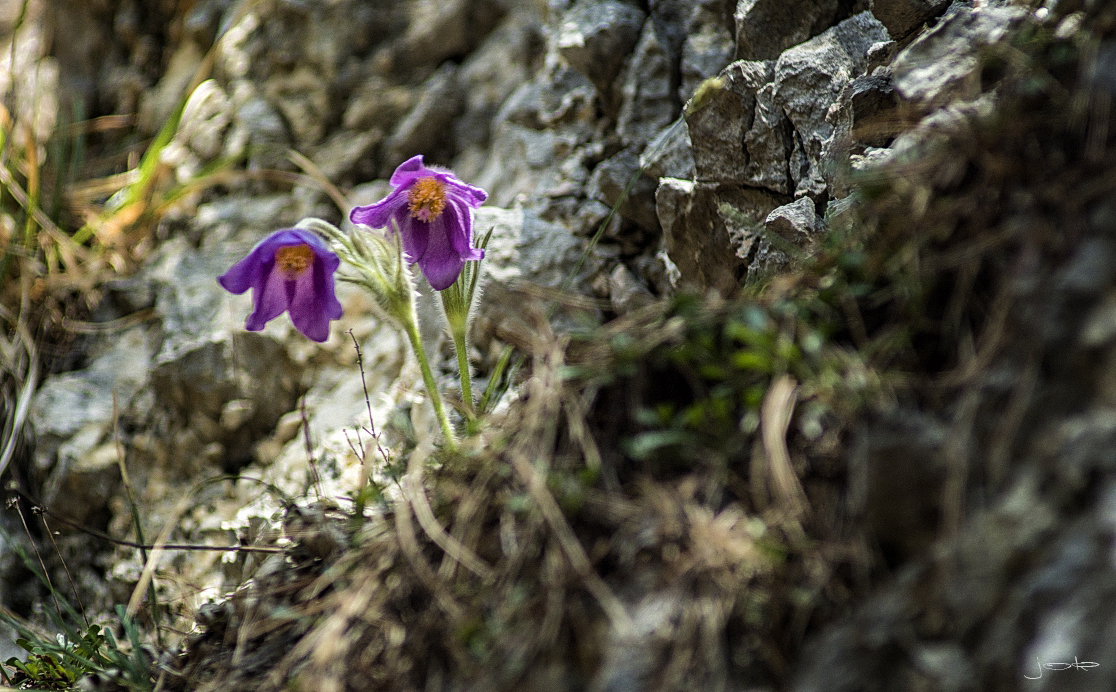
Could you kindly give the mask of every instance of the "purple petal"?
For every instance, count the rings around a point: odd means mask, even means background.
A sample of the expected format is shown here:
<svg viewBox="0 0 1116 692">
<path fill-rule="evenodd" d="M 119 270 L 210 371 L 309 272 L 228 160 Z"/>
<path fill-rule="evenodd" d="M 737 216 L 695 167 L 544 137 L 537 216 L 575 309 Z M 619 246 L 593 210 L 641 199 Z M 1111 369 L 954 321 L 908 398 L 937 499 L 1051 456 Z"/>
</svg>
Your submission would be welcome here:
<svg viewBox="0 0 1116 692">
<path fill-rule="evenodd" d="M 321 279 L 325 277 L 322 268 L 316 262 L 312 270 L 293 282 L 293 294 L 289 309 L 291 320 L 295 327 L 308 338 L 317 342 L 322 342 L 328 339 L 331 307 L 330 302 L 336 302 L 336 298 L 328 293 Z"/>
<path fill-rule="evenodd" d="M 365 225 L 374 228 L 385 228 L 390 227 L 390 219 L 394 217 L 400 223 L 402 216 L 409 216 L 407 209 L 409 201 L 407 189 L 401 187 L 396 189 L 381 201 L 370 205 L 354 207 L 350 214 L 350 220 L 355 224 Z"/>
<path fill-rule="evenodd" d="M 266 323 L 282 314 L 289 307 L 289 294 L 288 281 L 278 272 L 270 272 L 263 283 L 254 287 L 253 294 L 254 310 L 248 317 L 246 323 L 246 329 L 250 331 L 259 331 L 263 329 Z"/>
<path fill-rule="evenodd" d="M 416 178 L 424 175 L 428 175 L 432 171 L 423 165 L 423 155 L 417 155 L 400 164 L 393 173 L 390 179 L 390 184 L 397 188 L 403 187 Z"/>
<path fill-rule="evenodd" d="M 340 265 L 340 258 L 334 253 L 319 239 L 317 244 L 308 242 L 315 256 L 315 269 L 321 267 L 326 273 L 330 279 L 330 284 L 332 287 L 332 275 L 337 270 Z"/>
<path fill-rule="evenodd" d="M 419 220 L 408 215 L 400 220 L 399 231 L 401 235 L 404 252 L 411 263 L 419 261 L 424 257 L 427 251 L 431 236 L 431 223 Z"/>
<path fill-rule="evenodd" d="M 456 281 L 466 261 L 478 260 L 484 258 L 484 251 L 473 246 L 473 226 L 472 209 L 481 205 L 488 197 L 483 189 L 466 184 L 448 169 L 425 166 L 422 155 L 417 155 L 398 165 L 390 180 L 394 188 L 388 196 L 376 204 L 354 208 L 349 216 L 353 223 L 376 227 L 387 227 L 394 220 L 402 237 L 402 245 L 409 261 L 418 263 L 427 279 L 436 290 L 444 290 Z M 416 179 L 433 176 L 445 187 L 445 205 L 439 217 L 427 222 L 413 217 L 409 212 L 409 192 Z"/>
<path fill-rule="evenodd" d="M 308 242 L 300 235 L 307 232 L 292 230 L 281 230 L 272 233 L 256 244 L 246 257 L 239 261 L 224 274 L 217 278 L 220 285 L 234 294 L 241 294 L 251 287 L 262 286 L 274 260 L 275 251 L 280 247 Z"/>
<path fill-rule="evenodd" d="M 288 237 L 298 238 L 302 242 L 310 246 L 317 256 L 321 258 L 331 257 L 338 265 L 340 261 L 329 248 L 325 240 L 316 233 L 308 230 L 295 228 L 279 232 L 290 234 Z"/>
<path fill-rule="evenodd" d="M 220 285 L 231 293 L 242 294 L 255 283 L 259 273 L 259 261 L 254 252 L 239 261 L 217 279 Z"/>
<path fill-rule="evenodd" d="M 322 272 L 320 279 L 316 279 L 317 283 L 317 289 L 320 295 L 324 296 L 325 300 L 324 313 L 332 320 L 340 319 L 343 314 L 343 308 L 335 294 L 335 281 L 332 271 Z"/>
<path fill-rule="evenodd" d="M 457 279 L 464 265 L 464 262 L 449 236 L 450 214 L 443 214 L 433 222 L 427 224 L 430 228 L 429 236 L 430 240 L 425 253 L 419 262 L 421 268 L 428 281 L 435 290 L 444 290 L 453 284 Z"/>
<path fill-rule="evenodd" d="M 487 194 L 483 189 L 466 184 L 461 181 L 451 174 L 447 176 L 439 178 L 448 186 L 448 197 L 458 199 L 475 208 L 481 205 L 487 198 Z"/>
<path fill-rule="evenodd" d="M 470 210 L 464 204 L 454 201 L 447 205 L 443 215 L 445 219 L 445 224 L 449 241 L 462 260 L 481 260 L 484 256 L 484 251 L 473 247 L 473 225 Z"/>
</svg>

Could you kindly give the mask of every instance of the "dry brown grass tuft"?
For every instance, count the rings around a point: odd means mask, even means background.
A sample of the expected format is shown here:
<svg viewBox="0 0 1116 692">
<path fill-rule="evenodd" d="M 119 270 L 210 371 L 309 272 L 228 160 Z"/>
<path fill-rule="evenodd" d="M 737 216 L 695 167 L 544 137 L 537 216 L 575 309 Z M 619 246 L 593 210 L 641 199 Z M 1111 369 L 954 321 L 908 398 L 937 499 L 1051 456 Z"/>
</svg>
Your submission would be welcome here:
<svg viewBox="0 0 1116 692">
<path fill-rule="evenodd" d="M 592 368 L 570 379 L 568 340 L 554 335 L 545 319 L 528 315 L 531 365 L 517 404 L 454 455 L 415 450 L 390 509 L 353 530 L 347 518 L 301 516 L 288 557 L 271 558 L 200 633 L 192 635 L 165 683 L 168 690 L 372 689 L 393 690 L 441 689 L 449 679 L 488 689 L 605 689 L 625 679 L 655 690 L 727 689 L 740 678 L 776 680 L 786 671 L 788 652 L 798 645 L 806 624 L 849 594 L 850 563 L 864 570 L 865 553 L 807 498 L 826 495 L 817 481 L 804 492 L 797 475 L 810 450 L 787 428 L 798 389 L 785 378 L 774 389 L 781 397 L 763 408 L 773 422 L 753 431 L 725 463 L 658 470 L 643 468 L 619 451 L 620 439 L 601 432 L 601 392 L 629 386 L 599 378 L 625 360 L 609 354 L 609 330 L 574 351 L 601 354 Z M 687 337 L 689 324 L 662 305 L 635 318 L 629 333 L 648 351 L 665 352 Z M 747 476 L 779 454 L 785 469 L 770 472 L 761 508 L 754 503 Z M 699 308 L 697 322 L 719 324 L 738 306 L 715 303 Z M 343 531 L 345 535 L 325 544 L 308 536 Z M 837 505 L 822 501 L 827 514 Z"/>
</svg>

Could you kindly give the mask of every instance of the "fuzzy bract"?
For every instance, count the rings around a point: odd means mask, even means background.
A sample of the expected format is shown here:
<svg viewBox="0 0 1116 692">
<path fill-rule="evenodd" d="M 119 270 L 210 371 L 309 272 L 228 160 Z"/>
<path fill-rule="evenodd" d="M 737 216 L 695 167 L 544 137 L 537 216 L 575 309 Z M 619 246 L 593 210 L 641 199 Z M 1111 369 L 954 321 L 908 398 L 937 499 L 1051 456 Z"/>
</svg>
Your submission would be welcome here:
<svg viewBox="0 0 1116 692">
<path fill-rule="evenodd" d="M 328 338 L 330 321 L 342 317 L 342 307 L 335 295 L 334 274 L 341 262 L 316 233 L 301 229 L 287 229 L 274 232 L 259 243 L 246 256 L 217 279 L 220 285 L 234 294 L 241 294 L 252 288 L 254 309 L 247 319 L 246 328 L 251 331 L 261 331 L 266 323 L 287 311 L 295 327 L 312 341 L 323 342 Z"/>
<path fill-rule="evenodd" d="M 372 205 L 355 207 L 350 214 L 352 223 L 394 231 L 392 221 L 402 237 L 403 248 L 410 263 L 417 263 L 433 288 L 440 291 L 449 287 L 457 280 L 466 261 L 483 259 L 484 251 L 473 246 L 473 211 L 487 199 L 485 190 L 465 184 L 449 170 L 424 165 L 420 154 L 398 165 L 390 180 L 394 189 L 386 198 Z"/>
</svg>

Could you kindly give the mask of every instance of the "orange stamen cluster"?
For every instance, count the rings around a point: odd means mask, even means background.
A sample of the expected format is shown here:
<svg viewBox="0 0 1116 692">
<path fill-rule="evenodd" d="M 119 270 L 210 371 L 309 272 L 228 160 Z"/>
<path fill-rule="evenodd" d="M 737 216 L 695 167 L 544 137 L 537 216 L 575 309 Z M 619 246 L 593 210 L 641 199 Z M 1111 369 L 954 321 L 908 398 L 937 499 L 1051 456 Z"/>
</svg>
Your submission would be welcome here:
<svg viewBox="0 0 1116 692">
<path fill-rule="evenodd" d="M 276 250 L 275 259 L 277 268 L 289 281 L 303 276 L 312 263 L 314 258 L 313 250 L 306 244 L 285 246 Z"/>
<path fill-rule="evenodd" d="M 446 202 L 446 188 L 445 184 L 433 177 L 424 177 L 417 180 L 411 188 L 408 194 L 409 209 L 412 217 L 428 223 L 436 218 L 443 212 Z"/>
</svg>

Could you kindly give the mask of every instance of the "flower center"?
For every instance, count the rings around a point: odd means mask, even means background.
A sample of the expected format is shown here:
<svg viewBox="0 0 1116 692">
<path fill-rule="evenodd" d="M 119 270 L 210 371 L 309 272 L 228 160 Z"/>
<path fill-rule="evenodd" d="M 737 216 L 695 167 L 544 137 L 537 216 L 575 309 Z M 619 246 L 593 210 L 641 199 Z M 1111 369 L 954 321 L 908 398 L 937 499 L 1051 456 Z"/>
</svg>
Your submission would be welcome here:
<svg viewBox="0 0 1116 692">
<path fill-rule="evenodd" d="M 312 249 L 305 244 L 284 246 L 277 249 L 275 255 L 276 267 L 289 280 L 293 280 L 302 276 L 312 264 L 314 256 Z"/>
<path fill-rule="evenodd" d="M 444 209 L 446 201 L 446 186 L 440 181 L 433 177 L 422 177 L 415 182 L 408 193 L 409 208 L 411 216 L 425 222 L 429 222 L 438 217 Z"/>
</svg>

